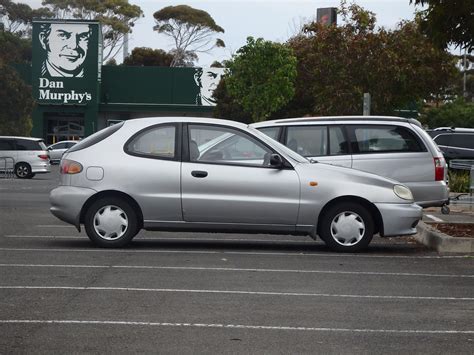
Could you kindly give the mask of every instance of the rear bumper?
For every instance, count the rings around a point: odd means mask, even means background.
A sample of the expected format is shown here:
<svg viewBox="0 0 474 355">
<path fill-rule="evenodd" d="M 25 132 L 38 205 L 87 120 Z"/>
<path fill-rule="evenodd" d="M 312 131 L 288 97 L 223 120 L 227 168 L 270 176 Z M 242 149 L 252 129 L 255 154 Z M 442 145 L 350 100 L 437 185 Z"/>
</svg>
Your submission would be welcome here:
<svg viewBox="0 0 474 355">
<path fill-rule="evenodd" d="M 409 187 L 413 194 L 415 202 L 419 205 L 423 207 L 440 207 L 449 202 L 449 188 L 444 181 L 430 181 L 432 182 L 410 183 L 404 183 Z"/>
<path fill-rule="evenodd" d="M 49 162 L 48 160 L 48 162 L 32 164 L 31 167 L 32 173 L 38 174 L 41 173 L 50 173 L 51 171 L 51 166 Z"/>
<path fill-rule="evenodd" d="M 421 219 L 423 214 L 423 210 L 422 207 L 414 203 L 410 204 L 399 204 L 377 203 L 376 206 L 380 212 L 383 222 L 383 230 L 382 237 L 395 236 L 412 235 L 417 233 L 416 226 Z"/>
<path fill-rule="evenodd" d="M 50 211 L 54 216 L 67 223 L 74 225 L 80 232 L 80 213 L 85 202 L 97 192 L 91 189 L 69 186 L 60 186 L 50 191 L 50 205 L 51 203 Z"/>
</svg>

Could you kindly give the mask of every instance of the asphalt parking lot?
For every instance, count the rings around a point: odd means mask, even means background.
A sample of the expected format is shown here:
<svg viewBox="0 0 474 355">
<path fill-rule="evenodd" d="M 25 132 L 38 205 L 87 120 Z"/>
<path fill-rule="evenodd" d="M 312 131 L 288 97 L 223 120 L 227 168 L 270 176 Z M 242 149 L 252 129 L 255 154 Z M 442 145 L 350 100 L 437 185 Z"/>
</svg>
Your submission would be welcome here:
<svg viewBox="0 0 474 355">
<path fill-rule="evenodd" d="M 58 168 L 54 166 L 53 173 L 28 180 L 0 180 L 0 353 L 130 353 L 134 352 L 157 353 L 397 353 L 462 354 L 471 353 L 474 346 L 474 258 L 461 255 L 440 255 L 409 238 L 374 239 L 367 251 L 357 254 L 339 254 L 331 252 L 321 243 L 305 237 L 229 234 L 140 232 L 128 248 L 109 250 L 93 247 L 84 234 L 58 220 L 49 213 L 48 193 L 57 183 Z"/>
</svg>

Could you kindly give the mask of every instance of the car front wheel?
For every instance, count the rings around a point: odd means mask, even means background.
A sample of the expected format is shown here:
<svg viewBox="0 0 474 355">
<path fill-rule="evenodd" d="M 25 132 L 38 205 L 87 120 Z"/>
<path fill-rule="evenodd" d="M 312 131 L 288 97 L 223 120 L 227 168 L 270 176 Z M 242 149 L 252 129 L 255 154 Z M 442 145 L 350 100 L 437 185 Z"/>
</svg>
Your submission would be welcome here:
<svg viewBox="0 0 474 355">
<path fill-rule="evenodd" d="M 95 244 L 101 247 L 122 247 L 128 244 L 138 232 L 138 226 L 137 217 L 132 207 L 122 198 L 102 198 L 92 204 L 85 213 L 84 223 L 87 235 Z"/>
<path fill-rule="evenodd" d="M 331 250 L 342 252 L 354 252 L 359 251 L 367 247 L 373 237 L 374 231 L 374 224 L 373 219 L 369 211 L 364 207 L 356 203 L 348 202 L 334 205 L 327 210 L 321 218 L 319 233 L 321 238 Z"/>
</svg>

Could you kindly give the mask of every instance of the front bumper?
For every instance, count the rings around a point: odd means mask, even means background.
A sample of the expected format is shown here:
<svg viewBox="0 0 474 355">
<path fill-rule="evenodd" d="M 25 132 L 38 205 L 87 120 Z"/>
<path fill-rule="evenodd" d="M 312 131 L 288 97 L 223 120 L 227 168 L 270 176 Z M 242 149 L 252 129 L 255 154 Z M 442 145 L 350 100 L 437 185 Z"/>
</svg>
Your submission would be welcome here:
<svg viewBox="0 0 474 355">
<path fill-rule="evenodd" d="M 54 216 L 67 223 L 74 225 L 80 232 L 80 214 L 85 202 L 97 192 L 93 189 L 70 186 L 60 186 L 50 191 L 50 205 L 51 203 L 50 211 Z"/>
<path fill-rule="evenodd" d="M 375 203 L 381 215 L 383 222 L 383 231 L 380 235 L 384 237 L 393 236 L 413 235 L 417 233 L 416 226 L 421 219 L 423 214 L 423 208 L 414 203 L 410 204 L 401 204 Z"/>
</svg>

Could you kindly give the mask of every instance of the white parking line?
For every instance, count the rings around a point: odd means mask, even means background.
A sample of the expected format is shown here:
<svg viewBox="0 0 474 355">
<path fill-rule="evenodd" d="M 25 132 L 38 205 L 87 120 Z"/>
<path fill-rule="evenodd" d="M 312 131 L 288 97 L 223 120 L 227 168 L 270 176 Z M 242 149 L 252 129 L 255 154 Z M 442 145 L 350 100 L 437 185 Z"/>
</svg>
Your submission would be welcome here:
<svg viewBox="0 0 474 355">
<path fill-rule="evenodd" d="M 302 252 L 296 251 L 292 253 L 290 252 L 255 252 L 213 251 L 191 250 L 155 250 L 133 249 L 129 248 L 125 249 L 103 249 L 94 248 L 86 249 L 46 248 L 12 248 L 2 247 L 0 251 L 33 252 L 56 252 L 63 253 L 67 252 L 74 253 L 120 253 L 155 254 L 210 254 L 233 255 L 250 255 L 273 256 L 294 256 L 317 257 L 359 258 L 404 259 L 438 259 L 442 260 L 453 259 L 464 259 L 467 257 L 463 255 L 430 255 L 420 256 L 398 255 L 377 255 L 341 253 L 334 253 L 328 252 L 320 253 Z"/>
<path fill-rule="evenodd" d="M 429 214 L 426 214 L 426 218 L 427 217 L 437 222 L 444 222 L 443 220 L 439 218 Z"/>
<path fill-rule="evenodd" d="M 142 269 L 163 270 L 196 271 L 208 271 L 231 272 L 248 272 L 277 273 L 324 274 L 359 275 L 382 276 L 393 276 L 416 277 L 430 277 L 453 278 L 474 278 L 474 275 L 454 274 L 436 274 L 414 273 L 377 272 L 351 271 L 317 270 L 276 269 L 241 268 L 198 267 L 163 266 L 125 265 L 82 265 L 60 264 L 9 264 L 1 263 L 0 267 L 13 268 L 21 267 L 30 268 L 69 268 L 116 269 Z"/>
<path fill-rule="evenodd" d="M 66 325 L 102 325 L 125 326 L 176 327 L 214 328 L 227 329 L 239 329 L 291 331 L 335 332 L 356 333 L 385 333 L 408 334 L 474 334 L 474 330 L 439 330 L 417 329 L 378 329 L 350 328 L 337 328 L 315 327 L 287 326 L 248 325 L 236 324 L 224 324 L 214 323 L 210 324 L 202 323 L 182 323 L 160 322 L 116 321 L 82 320 L 33 320 L 0 320 L 0 324 L 43 324 Z"/>
<path fill-rule="evenodd" d="M 310 240 L 306 241 L 302 241 L 287 239 L 254 239 L 232 238 L 183 238 L 175 237 L 177 238 L 169 237 L 164 238 L 160 237 L 145 237 L 141 236 L 134 240 L 145 240 L 168 241 L 182 241 L 186 242 L 193 241 L 205 242 L 212 241 L 231 241 L 254 242 L 262 242 L 273 243 L 280 242 L 300 244 L 315 244 L 315 242 Z M 87 236 L 65 236 L 43 235 L 5 235 L 4 238 L 30 238 L 37 239 L 41 238 L 50 239 L 65 239 L 69 238 L 74 239 L 82 239 L 87 240 Z"/>
<path fill-rule="evenodd" d="M 374 299 L 419 300 L 452 301 L 474 301 L 473 297 L 446 297 L 424 296 L 408 296 L 386 295 L 367 295 L 345 294 L 310 293 L 286 292 L 254 291 L 232 290 L 216 290 L 194 289 L 178 289 L 156 288 L 142 288 L 120 287 L 88 287 L 66 286 L 0 286 L 0 289 L 23 290 L 63 290 L 86 291 L 110 291 L 133 292 L 175 293 L 219 294 L 257 295 L 260 296 L 293 296 L 304 297 L 341 298 L 364 299 Z"/>
</svg>

